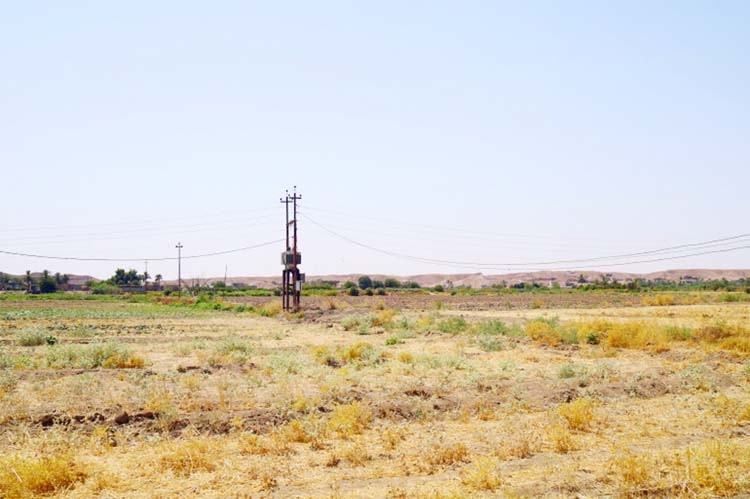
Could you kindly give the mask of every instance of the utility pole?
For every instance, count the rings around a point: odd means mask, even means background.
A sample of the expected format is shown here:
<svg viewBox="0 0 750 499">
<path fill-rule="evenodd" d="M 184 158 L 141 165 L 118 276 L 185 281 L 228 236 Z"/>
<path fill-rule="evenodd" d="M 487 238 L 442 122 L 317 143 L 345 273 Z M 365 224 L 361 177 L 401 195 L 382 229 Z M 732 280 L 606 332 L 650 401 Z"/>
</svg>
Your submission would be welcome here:
<svg viewBox="0 0 750 499">
<path fill-rule="evenodd" d="M 178 294 L 181 294 L 182 285 L 181 282 L 181 250 L 183 246 L 180 241 L 175 247 L 178 249 Z"/>
<path fill-rule="evenodd" d="M 301 262 L 301 255 L 298 250 L 297 223 L 297 201 L 302 199 L 301 195 L 297 195 L 296 190 L 296 186 L 294 186 L 294 191 L 291 196 L 287 189 L 285 198 L 280 199 L 280 202 L 285 204 L 286 218 L 286 243 L 285 250 L 282 254 L 282 263 L 284 266 L 284 270 L 282 274 L 282 306 L 285 311 L 297 311 L 300 307 L 300 301 L 302 282 L 304 282 L 304 274 L 300 274 L 298 266 Z M 293 207 L 293 220 L 289 221 L 289 206 L 291 203 Z M 293 226 L 292 241 L 290 241 L 290 226 Z"/>
</svg>

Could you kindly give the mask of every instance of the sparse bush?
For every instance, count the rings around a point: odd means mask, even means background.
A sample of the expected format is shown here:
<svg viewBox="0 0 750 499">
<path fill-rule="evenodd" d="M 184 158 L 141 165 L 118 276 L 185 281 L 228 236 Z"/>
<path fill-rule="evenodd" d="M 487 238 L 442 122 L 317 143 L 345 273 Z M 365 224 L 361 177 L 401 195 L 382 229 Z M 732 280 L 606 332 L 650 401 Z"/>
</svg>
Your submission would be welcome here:
<svg viewBox="0 0 750 499">
<path fill-rule="evenodd" d="M 470 454 L 469 450 L 465 444 L 461 442 L 451 444 L 447 445 L 435 446 L 429 454 L 428 459 L 429 463 L 435 465 L 446 465 L 448 466 L 460 463 L 470 462 Z"/>
<path fill-rule="evenodd" d="M 29 329 L 23 330 L 18 334 L 17 343 L 21 346 L 37 346 L 42 345 L 46 343 L 47 334 L 43 331 L 39 329 Z"/>
<path fill-rule="evenodd" d="M 144 360 L 136 355 L 126 346 L 118 343 L 104 343 L 89 345 L 70 345 L 56 346 L 47 351 L 46 363 L 48 368 L 80 368 L 91 369 L 100 367 L 105 368 L 140 368 L 144 366 Z"/>
<path fill-rule="evenodd" d="M 360 434 L 370 426 L 373 420 L 373 413 L 369 407 L 359 402 L 352 402 L 354 403 L 340 405 L 336 406 L 331 414 L 327 426 L 329 430 L 336 433 L 340 436 L 345 438 L 349 438 L 355 435 Z"/>
<path fill-rule="evenodd" d="M 385 344 L 386 346 L 390 346 L 399 344 L 403 344 L 404 342 L 402 335 L 396 334 L 394 334 L 386 339 Z"/>
<path fill-rule="evenodd" d="M 37 497 L 70 490 L 87 478 L 88 473 L 82 465 L 70 454 L 64 454 L 40 457 L 26 457 L 14 456 L 3 458 L 0 462 L 0 496 L 8 499 Z"/>
<path fill-rule="evenodd" d="M 558 346 L 562 341 L 562 337 L 559 330 L 559 326 L 557 318 L 551 318 L 539 317 L 526 324 L 525 329 L 527 335 L 537 343 L 552 346 Z"/>
<path fill-rule="evenodd" d="M 467 468 L 462 472 L 461 481 L 464 485 L 476 490 L 483 491 L 495 491 L 502 483 L 502 479 L 497 464 L 496 460 L 489 457 L 484 457 L 475 461 Z"/>
<path fill-rule="evenodd" d="M 582 367 L 569 363 L 560 367 L 558 371 L 558 376 L 563 379 L 575 377 L 585 373 L 585 369 L 580 368 Z"/>
<path fill-rule="evenodd" d="M 258 314 L 264 317 L 274 317 L 280 314 L 282 310 L 282 304 L 277 301 L 273 301 L 265 304 L 257 309 Z"/>
<path fill-rule="evenodd" d="M 590 428 L 594 420 L 594 405 L 592 400 L 587 398 L 580 398 L 571 402 L 562 404 L 558 408 L 558 412 L 567 422 L 569 427 L 573 430 L 584 431 Z"/>
<path fill-rule="evenodd" d="M 480 348 L 485 351 L 490 352 L 499 351 L 503 349 L 503 341 L 496 336 L 492 335 L 482 334 L 477 337 L 477 343 Z"/>
<path fill-rule="evenodd" d="M 210 472 L 216 470 L 216 464 L 210 459 L 214 454 L 215 447 L 209 441 L 202 439 L 192 439 L 187 441 L 177 441 L 170 445 L 166 453 L 161 456 L 159 460 L 160 468 L 164 471 L 168 470 L 180 477 L 188 477 L 197 472 L 204 471 Z"/>
<path fill-rule="evenodd" d="M 462 317 L 459 316 L 455 317 L 450 317 L 442 320 L 437 323 L 437 329 L 443 333 L 452 334 L 458 334 L 467 330 L 468 326 L 467 321 Z"/>
<path fill-rule="evenodd" d="M 514 336 L 518 336 L 521 334 L 520 329 L 516 326 L 509 327 L 507 324 L 499 320 L 480 321 L 472 326 L 472 332 L 479 335 L 493 335 Z"/>
<path fill-rule="evenodd" d="M 563 454 L 567 453 L 575 449 L 572 436 L 567 426 L 560 424 L 553 424 L 548 429 L 547 436 L 555 452 Z"/>
</svg>

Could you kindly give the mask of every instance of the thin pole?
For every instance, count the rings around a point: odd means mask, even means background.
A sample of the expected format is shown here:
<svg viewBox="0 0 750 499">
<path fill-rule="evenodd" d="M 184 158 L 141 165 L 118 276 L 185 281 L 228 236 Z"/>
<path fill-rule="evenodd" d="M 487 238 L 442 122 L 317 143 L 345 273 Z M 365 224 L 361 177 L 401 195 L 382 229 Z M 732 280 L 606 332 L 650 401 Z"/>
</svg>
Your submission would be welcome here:
<svg viewBox="0 0 750 499">
<path fill-rule="evenodd" d="M 182 286 L 181 281 L 181 250 L 183 246 L 180 241 L 175 247 L 178 249 L 178 294 L 181 294 L 181 290 Z"/>
</svg>

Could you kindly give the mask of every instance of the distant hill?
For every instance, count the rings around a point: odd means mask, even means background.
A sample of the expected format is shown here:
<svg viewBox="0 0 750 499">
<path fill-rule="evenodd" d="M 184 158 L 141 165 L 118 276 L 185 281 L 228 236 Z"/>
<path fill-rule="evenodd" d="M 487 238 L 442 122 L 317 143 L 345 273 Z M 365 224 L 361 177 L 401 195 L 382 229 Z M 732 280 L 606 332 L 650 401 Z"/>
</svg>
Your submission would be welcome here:
<svg viewBox="0 0 750 499">
<path fill-rule="evenodd" d="M 339 286 L 348 281 L 356 282 L 361 275 L 368 275 L 374 280 L 384 280 L 388 278 L 395 278 L 402 282 L 413 281 L 424 287 L 432 287 L 439 284 L 444 286 L 451 283 L 454 287 L 465 286 L 476 288 L 488 287 L 499 284 L 513 285 L 522 282 L 548 284 L 556 282 L 563 286 L 568 282 L 577 282 L 581 274 L 589 283 L 606 277 L 609 281 L 628 282 L 636 279 L 677 281 L 684 279 L 717 280 L 724 278 L 731 281 L 750 277 L 750 269 L 677 269 L 648 273 L 603 272 L 599 271 L 533 272 L 525 272 L 487 275 L 480 273 L 458 274 L 425 274 L 404 276 L 379 274 L 340 274 L 307 276 L 307 282 L 326 281 L 337 282 Z M 228 277 L 226 281 L 228 285 L 239 284 L 261 288 L 271 288 L 281 284 L 281 275 L 272 277 L 266 276 Z M 200 279 L 201 284 L 223 281 L 223 277 Z M 197 279 L 185 278 L 184 283 L 193 284 Z M 172 281 L 164 281 L 164 285 L 177 285 L 177 280 Z"/>
<path fill-rule="evenodd" d="M 336 282 L 339 286 L 348 281 L 356 282 L 361 275 L 368 275 L 374 280 L 384 280 L 388 278 L 395 278 L 402 282 L 409 281 L 415 282 L 424 287 L 451 284 L 455 287 L 464 286 L 475 288 L 489 287 L 500 284 L 512 285 L 523 282 L 543 284 L 558 283 L 564 287 L 566 283 L 577 282 L 581 274 L 589 283 L 606 277 L 609 281 L 627 282 L 637 279 L 679 281 L 684 279 L 717 280 L 724 278 L 731 281 L 750 277 L 750 269 L 675 269 L 649 273 L 636 273 L 588 271 L 544 272 L 546 271 L 486 275 L 481 273 L 449 274 L 394 275 L 376 274 L 339 274 L 307 276 L 307 282 L 326 281 Z M 227 285 L 239 284 L 261 288 L 272 288 L 280 285 L 281 280 L 280 276 L 266 276 L 226 277 Z M 82 285 L 90 281 L 97 282 L 101 280 L 88 275 L 68 274 L 70 285 Z M 198 283 L 202 285 L 223 281 L 223 277 L 201 279 L 183 278 L 183 283 L 191 286 Z M 177 285 L 177 280 L 163 281 L 163 285 Z M 41 277 L 41 272 L 35 272 L 31 274 L 37 282 Z M 25 275 L 4 274 L 23 280 Z"/>
</svg>

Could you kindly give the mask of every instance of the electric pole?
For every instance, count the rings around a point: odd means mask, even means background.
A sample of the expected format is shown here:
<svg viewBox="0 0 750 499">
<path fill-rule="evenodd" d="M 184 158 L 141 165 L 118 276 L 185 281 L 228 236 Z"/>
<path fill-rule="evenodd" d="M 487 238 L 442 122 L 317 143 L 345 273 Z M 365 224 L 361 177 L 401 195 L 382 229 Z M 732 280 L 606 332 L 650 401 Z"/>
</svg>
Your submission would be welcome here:
<svg viewBox="0 0 750 499">
<path fill-rule="evenodd" d="M 282 263 L 284 266 L 284 270 L 282 274 L 282 306 L 285 311 L 297 311 L 300 307 L 301 286 L 304 281 L 304 274 L 300 274 L 298 266 L 301 262 L 301 255 L 298 250 L 297 225 L 297 201 L 302 199 L 301 195 L 297 195 L 296 190 L 296 186 L 294 186 L 294 191 L 291 196 L 287 189 L 285 198 L 280 199 L 280 202 L 285 204 L 286 218 L 286 243 L 285 250 L 282 254 Z M 291 203 L 293 207 L 293 220 L 289 221 L 289 206 Z M 290 241 L 290 226 L 293 226 L 292 241 Z"/>
<path fill-rule="evenodd" d="M 180 241 L 175 247 L 178 249 L 178 293 L 182 294 L 181 293 L 182 286 L 181 281 L 181 250 L 183 246 Z"/>
</svg>

